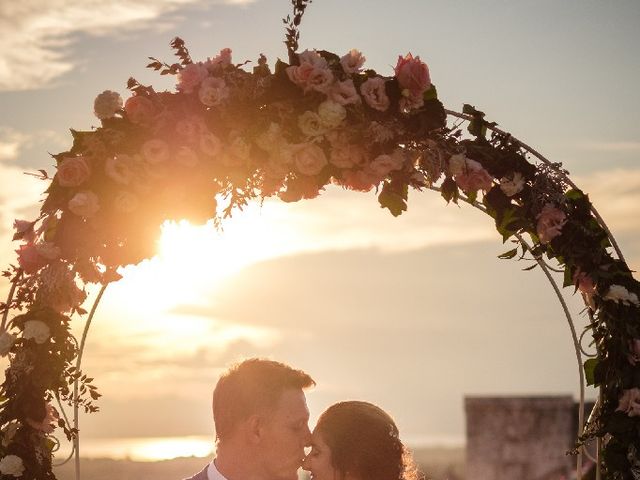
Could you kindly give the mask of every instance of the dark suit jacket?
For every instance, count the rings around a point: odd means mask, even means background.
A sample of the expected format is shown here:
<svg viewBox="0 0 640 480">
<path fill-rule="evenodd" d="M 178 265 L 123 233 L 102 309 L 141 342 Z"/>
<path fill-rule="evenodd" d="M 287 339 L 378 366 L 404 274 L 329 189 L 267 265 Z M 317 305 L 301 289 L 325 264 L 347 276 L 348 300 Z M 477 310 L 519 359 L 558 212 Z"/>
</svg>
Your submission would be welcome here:
<svg viewBox="0 0 640 480">
<path fill-rule="evenodd" d="M 208 464 L 203 470 L 195 475 L 183 480 L 208 480 L 207 470 L 208 468 Z"/>
</svg>

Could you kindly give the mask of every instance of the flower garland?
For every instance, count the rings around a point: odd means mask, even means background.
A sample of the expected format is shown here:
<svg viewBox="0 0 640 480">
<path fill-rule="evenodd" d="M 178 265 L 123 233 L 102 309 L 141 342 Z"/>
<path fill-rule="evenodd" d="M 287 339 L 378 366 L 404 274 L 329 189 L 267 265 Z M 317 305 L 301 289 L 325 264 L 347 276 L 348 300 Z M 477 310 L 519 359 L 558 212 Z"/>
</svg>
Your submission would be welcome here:
<svg viewBox="0 0 640 480">
<path fill-rule="evenodd" d="M 186 218 L 199 224 L 213 218 L 218 223 L 251 200 L 277 196 L 287 203 L 317 197 L 330 182 L 358 192 L 378 191 L 379 204 L 396 216 L 407 209 L 408 189 L 437 188 L 447 202 L 481 201 L 504 240 L 528 233 L 534 247 L 520 244 L 501 258 L 530 255 L 557 260 L 565 272 L 565 286 L 573 286 L 585 298 L 598 357 L 585 363 L 588 382 L 601 387 L 600 409 L 583 438 L 604 437 L 604 478 L 627 479 L 638 462 L 636 453 L 640 440 L 640 286 L 624 262 L 611 256 L 608 235 L 592 214 L 588 197 L 578 190 L 568 188 L 554 168 L 530 163 L 520 145 L 502 132 L 488 137 L 483 113 L 465 105 L 471 138 L 465 138 L 460 128 L 449 128 L 426 63 L 410 54 L 398 58 L 392 78 L 364 68 L 365 58 L 357 49 L 340 56 L 328 51 L 306 50 L 296 54 L 300 11 L 288 27 L 289 64 L 278 59 L 273 72 L 262 54 L 251 72 L 233 63 L 230 48 L 203 62 L 193 62 L 181 39 L 171 42 L 180 62 L 169 65 L 154 58 L 148 67 L 176 77 L 176 92 L 159 92 L 130 78 L 131 95 L 125 102 L 117 92 L 105 91 L 95 98 L 94 111 L 102 126 L 90 131 L 74 131 L 71 149 L 53 156 L 58 165 L 53 179 L 42 173 L 49 185 L 39 217 L 33 221 L 16 220 L 17 263 L 3 273 L 13 283 L 9 300 L 1 305 L 0 355 L 9 357 L 0 406 L 0 479 L 53 479 L 51 433 L 58 426 L 70 440 L 78 433 L 52 406 L 53 399 L 94 412 L 98 394 L 92 380 L 72 365 L 80 350 L 68 327 L 73 314 L 84 315 L 85 286 L 118 281 L 118 268 L 151 257 L 160 226 L 165 220 Z M 69 388 L 77 381 L 81 385 L 76 396 Z"/>
</svg>

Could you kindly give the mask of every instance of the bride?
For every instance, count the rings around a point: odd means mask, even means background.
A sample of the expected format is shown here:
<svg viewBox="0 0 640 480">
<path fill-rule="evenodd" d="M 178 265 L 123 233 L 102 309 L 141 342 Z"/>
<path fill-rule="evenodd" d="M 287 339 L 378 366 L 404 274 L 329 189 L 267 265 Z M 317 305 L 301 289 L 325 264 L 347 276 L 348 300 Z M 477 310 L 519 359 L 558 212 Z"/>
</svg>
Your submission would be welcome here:
<svg viewBox="0 0 640 480">
<path fill-rule="evenodd" d="M 312 435 L 312 449 L 303 462 L 303 468 L 311 473 L 313 480 L 417 480 L 421 478 L 417 471 L 409 453 L 399 438 L 398 428 L 392 418 L 382 409 L 370 403 L 361 401 L 345 401 L 330 406 L 320 417 Z"/>
</svg>

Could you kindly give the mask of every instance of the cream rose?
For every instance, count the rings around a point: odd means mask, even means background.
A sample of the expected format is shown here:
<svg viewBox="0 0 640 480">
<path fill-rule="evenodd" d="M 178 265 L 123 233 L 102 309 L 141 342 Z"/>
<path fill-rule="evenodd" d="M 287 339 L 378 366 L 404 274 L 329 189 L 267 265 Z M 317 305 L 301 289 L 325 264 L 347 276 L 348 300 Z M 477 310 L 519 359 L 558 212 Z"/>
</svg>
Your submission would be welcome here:
<svg viewBox="0 0 640 480">
<path fill-rule="evenodd" d="M 136 195 L 125 191 L 120 191 L 116 196 L 114 201 L 114 205 L 117 210 L 124 213 L 130 213 L 134 211 L 138 208 L 140 202 Z"/>
<path fill-rule="evenodd" d="M 0 335 L 0 356 L 4 357 L 8 354 L 16 339 L 16 336 L 8 332 L 4 331 Z"/>
<path fill-rule="evenodd" d="M 196 153 L 190 148 L 186 146 L 181 146 L 177 151 L 175 155 L 176 161 L 180 164 L 190 168 L 195 166 L 199 163 L 199 159 Z"/>
<path fill-rule="evenodd" d="M 100 209 L 98 196 L 94 193 L 90 191 L 82 191 L 75 194 L 73 198 L 68 203 L 68 207 L 71 212 L 81 217 L 90 218 L 94 216 Z"/>
<path fill-rule="evenodd" d="M 323 122 L 319 114 L 311 111 L 307 111 L 298 117 L 298 125 L 300 129 L 303 134 L 309 137 L 313 137 L 318 136 L 324 134 L 327 130 L 327 128 Z"/>
<path fill-rule="evenodd" d="M 123 106 L 123 101 L 119 93 L 108 90 L 105 90 L 97 96 L 94 102 L 94 115 L 101 120 L 112 118 Z"/>
<path fill-rule="evenodd" d="M 379 111 L 385 111 L 389 108 L 390 102 L 385 89 L 385 80 L 381 77 L 373 77 L 365 81 L 360 88 L 361 93 L 365 101 L 370 107 Z"/>
<path fill-rule="evenodd" d="M 34 339 L 37 344 L 42 344 L 46 342 L 51 336 L 51 332 L 49 326 L 43 322 L 39 320 L 30 320 L 25 322 L 24 326 L 23 335 L 23 339 Z"/>
<path fill-rule="evenodd" d="M 132 161 L 131 156 L 124 154 L 108 158 L 105 163 L 105 174 L 117 183 L 124 185 L 128 185 L 131 181 L 132 177 L 132 172 L 130 166 Z"/>
<path fill-rule="evenodd" d="M 7 475 L 17 477 L 21 477 L 25 470 L 23 462 L 21 458 L 15 455 L 8 455 L 0 459 L 0 474 Z"/>
<path fill-rule="evenodd" d="M 628 291 L 624 286 L 618 285 L 611 285 L 604 297 L 605 300 L 613 301 L 627 305 L 632 305 L 639 306 L 640 302 L 636 294 Z"/>
<path fill-rule="evenodd" d="M 142 145 L 141 152 L 144 159 L 151 164 L 157 164 L 166 162 L 170 157 L 170 150 L 168 144 L 164 140 L 158 139 L 153 139 L 146 142 Z"/>
<path fill-rule="evenodd" d="M 341 104 L 327 99 L 318 106 L 318 112 L 321 122 L 330 129 L 337 127 L 343 122 L 346 117 L 346 109 Z"/>
<path fill-rule="evenodd" d="M 56 179 L 59 184 L 64 187 L 76 187 L 84 183 L 89 178 L 91 171 L 86 158 L 81 156 L 74 157 L 65 157 L 57 167 Z"/>
<path fill-rule="evenodd" d="M 298 171 L 305 175 L 318 175 L 328 163 L 325 153 L 318 145 L 308 143 L 297 145 L 292 147 L 292 159 Z"/>
<path fill-rule="evenodd" d="M 500 181 L 500 188 L 507 197 L 511 197 L 515 195 L 521 191 L 524 187 L 525 181 L 523 176 L 520 172 L 516 172 L 510 177 L 503 177 Z"/>
<path fill-rule="evenodd" d="M 229 89 L 223 79 L 215 77 L 209 77 L 202 81 L 198 94 L 200 101 L 205 105 L 211 107 L 218 105 L 229 96 Z"/>
</svg>

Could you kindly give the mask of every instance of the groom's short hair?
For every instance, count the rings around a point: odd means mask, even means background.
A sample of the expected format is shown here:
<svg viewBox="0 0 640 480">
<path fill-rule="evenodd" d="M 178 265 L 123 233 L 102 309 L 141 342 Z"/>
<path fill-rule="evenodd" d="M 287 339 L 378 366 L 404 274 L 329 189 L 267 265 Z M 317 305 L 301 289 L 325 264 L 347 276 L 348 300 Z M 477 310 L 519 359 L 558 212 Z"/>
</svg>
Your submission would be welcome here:
<svg viewBox="0 0 640 480">
<path fill-rule="evenodd" d="M 213 393 L 212 409 L 217 440 L 223 440 L 229 437 L 238 423 L 254 414 L 274 409 L 283 392 L 289 389 L 304 389 L 314 386 L 315 382 L 307 373 L 293 368 L 283 363 L 259 358 L 251 358 L 229 368 L 227 372 L 222 375 L 217 383 Z"/>
</svg>

